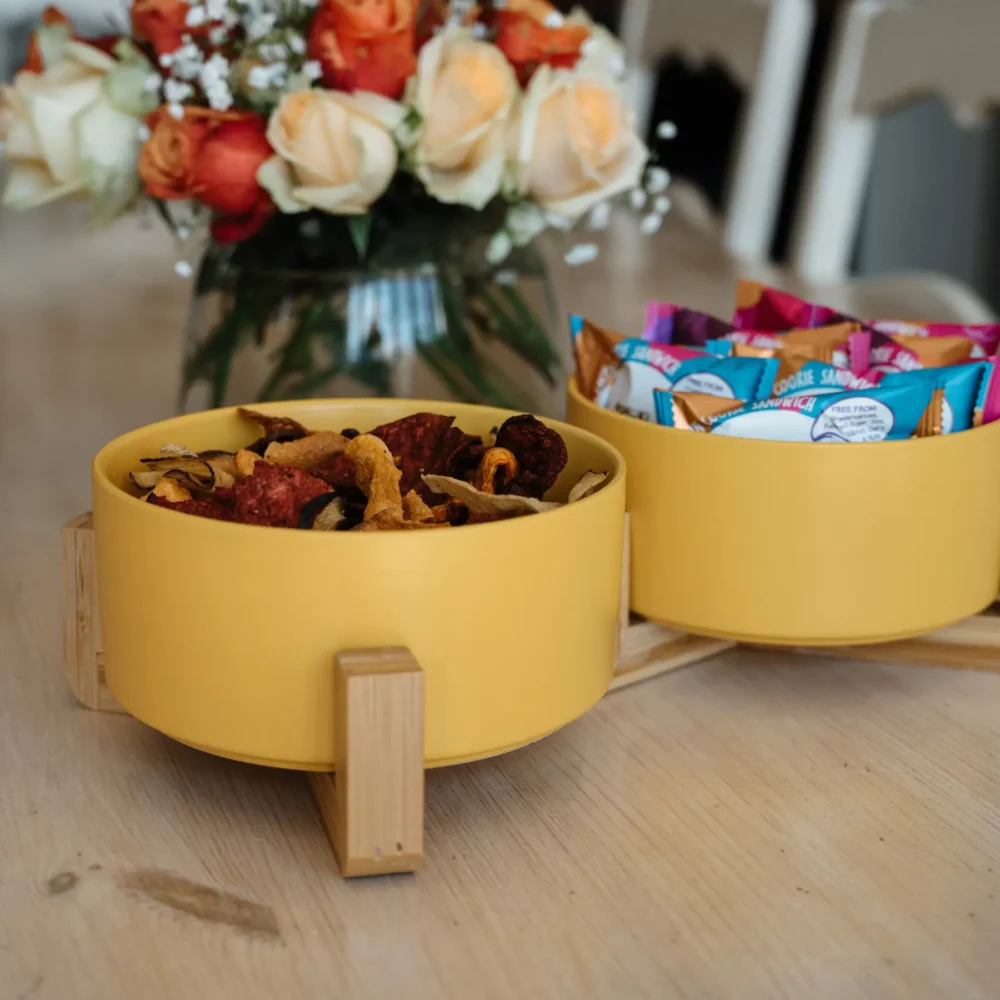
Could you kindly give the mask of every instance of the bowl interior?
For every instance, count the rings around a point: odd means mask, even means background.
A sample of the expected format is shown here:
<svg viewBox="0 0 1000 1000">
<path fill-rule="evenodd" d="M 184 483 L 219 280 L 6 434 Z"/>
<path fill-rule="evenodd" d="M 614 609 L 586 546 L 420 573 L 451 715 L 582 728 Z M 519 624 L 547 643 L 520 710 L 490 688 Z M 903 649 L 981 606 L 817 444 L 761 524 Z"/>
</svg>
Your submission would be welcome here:
<svg viewBox="0 0 1000 1000">
<path fill-rule="evenodd" d="M 134 494 L 128 475 L 145 458 L 156 455 L 164 444 L 179 444 L 196 451 L 213 449 L 235 451 L 250 444 L 260 435 L 254 425 L 240 416 L 235 407 L 180 416 L 143 427 L 117 438 L 100 451 L 94 460 L 94 474 L 98 481 Z M 434 401 L 344 399 L 295 401 L 252 405 L 252 409 L 271 415 L 286 415 L 294 418 L 311 430 L 341 430 L 353 428 L 364 433 L 384 424 L 421 412 L 454 416 L 458 427 L 467 433 L 486 437 L 515 413 L 501 409 L 465 404 Z M 565 501 L 572 486 L 589 470 L 607 471 L 610 475 L 609 484 L 624 476 L 624 461 L 615 448 L 604 440 L 582 429 L 560 421 L 542 418 L 545 424 L 560 433 L 566 442 L 569 454 L 568 464 L 546 499 Z"/>
</svg>

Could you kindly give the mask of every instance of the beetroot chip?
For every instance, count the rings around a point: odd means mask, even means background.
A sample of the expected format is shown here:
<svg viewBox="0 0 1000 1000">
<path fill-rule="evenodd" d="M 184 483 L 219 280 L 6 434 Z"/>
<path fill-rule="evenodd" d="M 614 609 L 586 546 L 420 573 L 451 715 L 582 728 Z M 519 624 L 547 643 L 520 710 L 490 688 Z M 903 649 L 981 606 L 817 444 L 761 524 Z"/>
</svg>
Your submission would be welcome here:
<svg viewBox="0 0 1000 1000">
<path fill-rule="evenodd" d="M 193 499 L 177 503 L 173 503 L 162 497 L 151 495 L 147 499 L 147 503 L 184 513 L 216 520 L 229 521 L 233 520 L 233 514 L 230 508 L 212 499 Z"/>
<path fill-rule="evenodd" d="M 454 426 L 454 417 L 428 413 L 419 413 L 377 428 L 371 433 L 384 441 L 393 455 L 398 459 L 402 477 L 400 488 L 403 495 L 415 489 L 425 500 L 432 496 L 422 480 L 423 475 L 449 475 L 461 478 L 460 473 L 476 467 L 481 453 L 475 450 L 482 447 L 481 439 L 466 434 Z"/>
<path fill-rule="evenodd" d="M 555 483 L 568 461 L 568 451 L 561 436 L 531 415 L 523 415 L 510 418 L 504 423 L 497 434 L 496 447 L 508 449 L 517 458 L 520 469 L 518 475 L 503 487 L 504 493 L 542 499 Z"/>
<path fill-rule="evenodd" d="M 259 462 L 254 467 L 252 475 L 238 481 L 230 488 L 216 491 L 219 500 L 232 506 L 232 519 L 239 523 L 294 528 L 298 526 L 302 508 L 317 497 L 330 493 L 330 486 L 322 480 L 295 468 Z"/>
</svg>

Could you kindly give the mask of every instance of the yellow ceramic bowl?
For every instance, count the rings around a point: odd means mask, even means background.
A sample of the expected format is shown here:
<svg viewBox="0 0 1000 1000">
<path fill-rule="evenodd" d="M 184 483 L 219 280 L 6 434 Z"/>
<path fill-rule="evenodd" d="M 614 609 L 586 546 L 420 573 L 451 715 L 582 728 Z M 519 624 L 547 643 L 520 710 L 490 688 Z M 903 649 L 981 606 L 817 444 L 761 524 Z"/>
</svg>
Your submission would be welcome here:
<svg viewBox="0 0 1000 1000">
<path fill-rule="evenodd" d="M 426 755 L 430 767 L 496 754 L 536 740 L 583 714 L 605 694 L 613 675 L 625 500 L 624 464 L 613 448 L 582 430 L 549 421 L 566 439 L 571 461 L 553 495 L 565 497 L 572 482 L 589 469 L 607 470 L 614 479 L 594 497 L 551 513 L 505 522 L 432 532 L 370 534 L 320 533 L 222 523 L 147 505 L 126 491 L 128 472 L 167 442 L 198 449 L 236 449 L 253 439 L 252 429 L 231 409 L 175 418 L 129 433 L 106 446 L 94 460 L 93 479 L 96 552 L 106 675 L 111 691 L 131 714 L 173 738 L 220 755 L 286 768 L 329 769 L 334 765 L 333 656 L 341 650 L 386 646 L 408 646 L 425 671 Z M 455 415 L 462 430 L 485 435 L 511 415 L 498 409 L 427 402 L 343 400 L 272 404 L 259 409 L 293 416 L 313 429 L 369 428 L 424 410 Z"/>
<path fill-rule="evenodd" d="M 656 426 L 601 409 L 583 397 L 571 381 L 568 408 L 570 422 L 601 436 L 625 455 L 628 471 L 628 504 L 632 525 L 632 608 L 639 613 L 689 632 L 761 643 L 797 645 L 865 644 L 920 635 L 977 613 L 994 600 L 1000 589 L 1000 423 L 947 437 L 860 445 L 783 443 L 712 436 Z"/>
</svg>

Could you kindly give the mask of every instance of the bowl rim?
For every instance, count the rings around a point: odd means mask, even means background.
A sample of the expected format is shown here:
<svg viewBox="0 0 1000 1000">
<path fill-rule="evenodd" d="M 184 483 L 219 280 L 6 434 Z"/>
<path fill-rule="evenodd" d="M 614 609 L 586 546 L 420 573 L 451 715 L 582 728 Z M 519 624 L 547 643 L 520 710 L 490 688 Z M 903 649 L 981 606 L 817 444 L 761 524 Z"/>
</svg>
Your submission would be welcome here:
<svg viewBox="0 0 1000 1000">
<path fill-rule="evenodd" d="M 676 436 L 692 437 L 706 442 L 706 447 L 752 447 L 762 451 L 780 451 L 789 453 L 797 449 L 814 449 L 825 442 L 801 442 L 720 436 L 664 426 L 649 421 L 645 421 L 598 406 L 595 402 L 586 398 L 580 390 L 576 374 L 571 374 L 568 378 L 567 392 L 570 400 L 599 415 L 621 425 L 626 431 L 630 428 L 652 428 L 655 433 Z M 872 449 L 890 449 L 941 448 L 958 439 L 968 441 L 970 435 L 994 434 L 1000 436 L 1000 420 L 992 423 L 950 434 L 893 441 L 863 442 L 848 442 L 837 444 L 835 449 L 838 454 L 857 454 L 862 450 L 869 454 Z M 636 433 L 647 433 L 643 429 Z"/>
<path fill-rule="evenodd" d="M 142 506 L 148 516 L 176 518 L 179 512 L 146 503 L 112 481 L 108 472 L 108 465 L 114 453 L 129 446 L 131 441 L 159 427 L 193 425 L 208 416 L 236 415 L 239 405 L 175 416 L 135 428 L 111 440 L 98 451 L 91 464 L 93 490 L 102 490 L 113 502 L 125 502 Z M 437 400 L 417 400 L 382 397 L 328 398 L 269 402 L 244 406 L 262 413 L 282 414 L 292 408 L 300 410 L 342 408 L 399 406 L 410 409 L 407 415 L 425 412 L 441 412 L 434 407 L 456 410 L 456 424 L 464 411 L 486 411 L 515 417 L 523 412 L 485 405 Z M 369 533 L 343 532 L 310 532 L 292 528 L 226 522 L 185 515 L 192 528 L 274 534 L 281 531 L 287 538 L 313 539 L 310 544 L 317 544 L 316 535 L 324 536 L 323 544 L 389 544 L 390 540 L 404 544 L 414 544 L 431 536 L 453 537 L 453 532 L 393 532 Z M 597 493 L 573 505 L 565 505 L 542 515 L 564 517 L 598 500 L 604 495 L 624 486 L 626 471 L 626 460 L 615 446 L 597 434 L 568 422 L 546 417 L 537 418 L 560 433 L 569 448 L 567 437 L 578 436 L 605 453 L 613 467 L 613 476 Z M 488 523 L 463 526 L 463 533 L 510 530 L 516 523 L 535 522 L 535 516 Z"/>
</svg>

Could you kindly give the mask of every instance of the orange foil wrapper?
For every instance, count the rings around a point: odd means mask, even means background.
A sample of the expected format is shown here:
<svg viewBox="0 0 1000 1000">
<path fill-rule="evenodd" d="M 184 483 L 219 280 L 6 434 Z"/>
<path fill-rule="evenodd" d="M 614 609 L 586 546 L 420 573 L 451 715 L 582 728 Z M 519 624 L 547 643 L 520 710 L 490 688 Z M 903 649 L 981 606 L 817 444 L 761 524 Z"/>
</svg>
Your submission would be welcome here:
<svg viewBox="0 0 1000 1000">
<path fill-rule="evenodd" d="M 602 328 L 585 319 L 583 325 L 574 342 L 574 353 L 578 382 L 581 393 L 590 400 L 596 400 L 599 390 L 608 370 L 617 373 L 624 365 L 615 352 L 615 347 L 625 336 Z"/>
<path fill-rule="evenodd" d="M 708 422 L 712 418 L 740 408 L 745 405 L 745 401 L 725 398 L 699 393 L 672 392 L 675 428 L 680 429 L 708 429 Z"/>
<path fill-rule="evenodd" d="M 971 339 L 960 336 L 926 337 L 915 335 L 892 335 L 891 340 L 912 353 L 924 368 L 946 367 L 968 361 L 972 356 L 975 345 Z"/>
<path fill-rule="evenodd" d="M 940 436 L 943 432 L 945 393 L 943 388 L 934 389 L 931 403 L 928 407 L 918 426 L 914 436 L 918 438 Z"/>
</svg>

